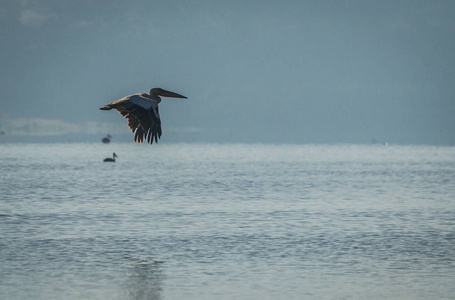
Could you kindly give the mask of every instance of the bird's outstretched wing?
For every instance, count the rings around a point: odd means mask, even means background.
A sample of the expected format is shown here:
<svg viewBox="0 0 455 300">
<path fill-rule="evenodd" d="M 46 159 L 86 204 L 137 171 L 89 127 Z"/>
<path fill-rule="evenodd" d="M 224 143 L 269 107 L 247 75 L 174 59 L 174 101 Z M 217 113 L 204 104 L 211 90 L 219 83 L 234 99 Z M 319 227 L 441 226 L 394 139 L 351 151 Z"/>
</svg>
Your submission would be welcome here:
<svg viewBox="0 0 455 300">
<path fill-rule="evenodd" d="M 142 96 L 142 94 L 135 94 L 115 101 L 99 109 L 102 110 L 109 110 L 114 108 L 120 112 L 124 117 L 128 119 L 128 124 L 132 131 L 135 134 L 134 141 L 138 143 L 147 142 L 152 144 L 154 140 L 157 143 L 162 134 L 160 117 L 158 107 L 158 103 Z"/>
</svg>

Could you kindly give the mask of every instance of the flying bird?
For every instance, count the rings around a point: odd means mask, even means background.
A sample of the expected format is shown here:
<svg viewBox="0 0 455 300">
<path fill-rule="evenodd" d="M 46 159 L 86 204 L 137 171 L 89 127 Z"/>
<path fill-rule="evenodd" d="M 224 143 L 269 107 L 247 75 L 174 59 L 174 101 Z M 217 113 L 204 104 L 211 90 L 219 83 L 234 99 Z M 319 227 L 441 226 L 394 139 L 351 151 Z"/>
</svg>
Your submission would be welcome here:
<svg viewBox="0 0 455 300">
<path fill-rule="evenodd" d="M 185 96 L 159 88 L 152 88 L 148 94 L 144 93 L 133 94 L 112 102 L 100 108 L 100 110 L 108 110 L 115 109 L 119 111 L 121 115 L 128 119 L 128 124 L 132 131 L 135 134 L 134 141 L 138 143 L 145 141 L 152 144 L 154 140 L 157 143 L 162 134 L 161 123 L 158 106 L 161 101 L 160 96 L 164 97 L 183 98 L 188 99 Z"/>
</svg>

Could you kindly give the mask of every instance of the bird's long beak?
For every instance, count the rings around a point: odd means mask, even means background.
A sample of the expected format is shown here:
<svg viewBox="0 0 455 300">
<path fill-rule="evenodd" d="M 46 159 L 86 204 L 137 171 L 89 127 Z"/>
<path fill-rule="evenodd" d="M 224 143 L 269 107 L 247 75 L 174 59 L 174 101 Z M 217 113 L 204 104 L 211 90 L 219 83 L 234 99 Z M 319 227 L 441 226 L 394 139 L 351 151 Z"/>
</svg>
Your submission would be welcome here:
<svg viewBox="0 0 455 300">
<path fill-rule="evenodd" d="M 184 96 L 170 91 L 165 90 L 162 90 L 159 92 L 159 96 L 168 97 L 179 98 L 183 98 L 187 99 L 188 98 Z"/>
</svg>

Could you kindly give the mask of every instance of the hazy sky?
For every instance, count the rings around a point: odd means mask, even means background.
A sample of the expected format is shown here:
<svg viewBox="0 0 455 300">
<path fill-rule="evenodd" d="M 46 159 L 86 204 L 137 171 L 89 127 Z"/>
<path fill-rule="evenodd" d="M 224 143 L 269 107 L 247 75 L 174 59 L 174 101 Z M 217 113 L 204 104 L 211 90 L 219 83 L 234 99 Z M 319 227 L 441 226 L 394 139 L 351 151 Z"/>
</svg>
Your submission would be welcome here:
<svg viewBox="0 0 455 300">
<path fill-rule="evenodd" d="M 105 112 L 98 110 L 100 106 L 129 94 L 148 91 L 151 87 L 161 87 L 188 96 L 188 100 L 166 99 L 159 105 L 163 123 L 163 140 L 178 141 L 325 143 L 351 142 L 368 143 L 373 142 L 455 144 L 455 1 L 420 0 L 296 1 L 220 1 L 202 0 L 188 1 L 86 0 L 72 1 L 50 0 L 0 0 L 0 129 L 9 133 L 14 120 L 33 119 L 38 127 L 40 122 L 53 122 L 63 129 L 79 125 L 89 131 L 91 126 L 111 125 L 128 130 L 127 121 L 116 112 Z"/>
</svg>

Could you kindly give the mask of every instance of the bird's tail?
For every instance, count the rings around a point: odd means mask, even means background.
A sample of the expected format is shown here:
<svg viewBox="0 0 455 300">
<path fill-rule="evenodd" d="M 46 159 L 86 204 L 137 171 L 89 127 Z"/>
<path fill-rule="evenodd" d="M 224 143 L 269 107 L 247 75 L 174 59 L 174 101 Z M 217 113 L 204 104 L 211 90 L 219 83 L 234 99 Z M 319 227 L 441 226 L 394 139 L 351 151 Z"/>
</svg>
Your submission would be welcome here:
<svg viewBox="0 0 455 300">
<path fill-rule="evenodd" d="M 107 105 L 105 105 L 105 106 L 98 109 L 103 110 L 110 110 L 113 108 Z"/>
</svg>

